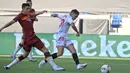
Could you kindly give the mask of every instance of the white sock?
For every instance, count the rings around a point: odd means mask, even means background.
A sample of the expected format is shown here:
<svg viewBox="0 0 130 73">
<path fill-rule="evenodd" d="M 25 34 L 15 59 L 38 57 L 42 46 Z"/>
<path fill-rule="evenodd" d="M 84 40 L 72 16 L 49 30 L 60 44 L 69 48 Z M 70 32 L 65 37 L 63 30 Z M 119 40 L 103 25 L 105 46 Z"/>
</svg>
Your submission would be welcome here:
<svg viewBox="0 0 130 73">
<path fill-rule="evenodd" d="M 13 55 L 16 56 L 17 52 L 22 48 L 19 44 L 15 50 L 14 49 Z"/>
<path fill-rule="evenodd" d="M 19 58 L 17 58 L 14 60 L 8 65 L 6 66 L 10 68 L 11 67 L 17 63 L 19 62 Z"/>
<path fill-rule="evenodd" d="M 46 59 L 50 65 L 54 68 L 58 67 L 57 66 L 54 62 L 52 57 L 50 57 L 46 58 Z"/>
<path fill-rule="evenodd" d="M 32 56 L 33 56 L 32 49 L 29 54 L 29 59 L 33 59 Z"/>
</svg>

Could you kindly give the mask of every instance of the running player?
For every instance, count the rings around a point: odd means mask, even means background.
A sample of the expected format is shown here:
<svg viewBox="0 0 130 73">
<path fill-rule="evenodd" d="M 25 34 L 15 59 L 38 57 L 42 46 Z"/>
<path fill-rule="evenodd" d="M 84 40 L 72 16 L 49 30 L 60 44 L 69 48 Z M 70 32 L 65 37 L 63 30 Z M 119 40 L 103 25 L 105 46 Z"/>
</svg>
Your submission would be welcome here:
<svg viewBox="0 0 130 73">
<path fill-rule="evenodd" d="M 22 37 L 21 41 L 12 54 L 11 53 L 11 58 L 14 60 L 16 57 L 17 52 L 23 47 L 23 41 L 24 41 Z M 35 14 L 35 11 L 32 7 L 32 1 L 31 0 L 27 0 L 26 3 L 29 3 L 31 10 L 29 12 L 30 16 L 32 14 Z M 29 60 L 33 62 L 34 62 L 38 61 L 32 57 L 33 55 L 33 53 L 31 49 L 29 56 Z M 35 17 L 31 17 L 32 21 L 38 21 L 39 20 Z M 33 22 L 33 23 L 34 23 L 35 22 Z"/>
<path fill-rule="evenodd" d="M 46 60 L 47 60 L 54 70 L 64 70 L 64 68 L 62 68 L 56 65 L 53 61 L 53 59 L 47 48 L 45 47 L 43 43 L 35 34 L 32 21 L 30 17 L 32 16 L 34 17 L 36 16 L 44 13 L 48 11 L 44 10 L 38 13 L 31 15 L 28 14 L 28 13 L 30 10 L 30 5 L 27 3 L 23 3 L 22 5 L 22 9 L 21 13 L 17 15 L 14 19 L 1 28 L 0 27 L 0 31 L 1 31 L 6 28 L 10 26 L 16 22 L 18 21 L 20 24 L 22 28 L 23 34 L 24 43 L 23 46 L 24 50 L 24 54 L 20 55 L 19 57 L 14 60 L 9 64 L 6 66 L 4 66 L 5 69 L 9 69 L 14 65 L 17 63 L 18 63 L 22 60 L 26 58 L 30 52 L 32 47 L 36 47 L 38 49 L 42 52 L 43 52 Z"/>
<path fill-rule="evenodd" d="M 68 14 L 65 15 L 55 14 L 50 15 L 53 17 L 59 17 L 57 18 L 61 19 L 61 25 L 60 23 L 59 28 L 56 33 L 56 46 L 58 50 L 58 52 L 53 54 L 52 55 L 53 59 L 58 58 L 56 57 L 62 56 L 63 52 L 64 52 L 64 48 L 67 48 L 72 54 L 73 60 L 74 60 L 77 67 L 77 69 L 81 69 L 86 67 L 88 65 L 86 64 L 80 64 L 79 61 L 75 48 L 72 42 L 70 41 L 72 40 L 67 39 L 68 32 L 70 25 L 77 34 L 75 35 L 80 36 L 80 34 L 76 27 L 74 23 L 74 20 L 78 17 L 79 13 L 79 11 L 75 9 L 74 9 Z M 40 68 L 46 63 L 48 62 L 44 60 L 42 60 L 39 64 L 39 68 Z"/>
</svg>

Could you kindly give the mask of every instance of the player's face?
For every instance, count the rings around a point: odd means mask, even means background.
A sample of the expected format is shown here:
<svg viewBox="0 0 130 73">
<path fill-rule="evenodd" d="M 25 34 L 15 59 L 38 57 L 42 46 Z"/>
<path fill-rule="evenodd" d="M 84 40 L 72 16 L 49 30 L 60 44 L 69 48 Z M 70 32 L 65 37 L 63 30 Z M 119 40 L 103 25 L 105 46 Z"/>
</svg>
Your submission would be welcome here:
<svg viewBox="0 0 130 73">
<path fill-rule="evenodd" d="M 22 11 L 24 14 L 28 14 L 30 10 L 30 6 L 27 6 L 23 8 Z"/>
<path fill-rule="evenodd" d="M 75 20 L 78 16 L 78 14 L 71 12 L 72 19 Z"/>
</svg>

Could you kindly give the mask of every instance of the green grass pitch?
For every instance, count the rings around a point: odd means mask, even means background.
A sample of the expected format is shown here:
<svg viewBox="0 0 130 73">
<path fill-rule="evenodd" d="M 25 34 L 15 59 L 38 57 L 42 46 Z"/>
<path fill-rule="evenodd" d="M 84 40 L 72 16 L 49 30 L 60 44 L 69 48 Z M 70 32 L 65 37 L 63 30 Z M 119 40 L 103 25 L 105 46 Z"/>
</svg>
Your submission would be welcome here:
<svg viewBox="0 0 130 73">
<path fill-rule="evenodd" d="M 28 58 L 22 61 L 14 66 L 11 69 L 7 70 L 6 70 L 2 67 L 10 63 L 13 60 L 9 57 L 2 57 L 1 55 L 0 60 L 0 73 L 102 73 L 100 72 L 100 68 L 103 64 L 107 64 L 110 65 L 111 69 L 111 72 L 109 73 L 130 73 L 130 59 L 127 58 L 126 60 L 126 58 L 116 59 L 111 58 L 107 59 L 106 58 L 102 59 L 103 58 L 80 58 L 80 62 L 83 63 L 88 63 L 88 66 L 86 68 L 79 70 L 76 69 L 76 66 L 72 58 L 61 58 L 55 59 L 55 61 L 57 64 L 58 65 L 65 68 L 67 70 L 63 71 L 53 71 L 50 65 L 48 64 L 44 65 L 43 67 L 39 69 L 38 66 L 39 62 L 43 59 L 38 57 L 35 58 L 39 61 L 35 62 L 30 62 L 28 59 Z"/>
</svg>

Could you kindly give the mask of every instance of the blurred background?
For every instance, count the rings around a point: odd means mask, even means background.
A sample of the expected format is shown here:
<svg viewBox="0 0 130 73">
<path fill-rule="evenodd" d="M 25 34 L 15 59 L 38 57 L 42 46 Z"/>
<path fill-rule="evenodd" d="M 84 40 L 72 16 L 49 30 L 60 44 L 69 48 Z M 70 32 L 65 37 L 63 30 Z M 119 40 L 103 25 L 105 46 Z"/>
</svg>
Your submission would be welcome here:
<svg viewBox="0 0 130 73">
<path fill-rule="evenodd" d="M 32 7 L 38 12 L 44 10 L 48 10 L 48 13 L 43 14 L 38 16 L 38 22 L 34 22 L 34 27 L 36 34 L 42 41 L 51 53 L 53 53 L 57 52 L 55 36 L 54 34 L 58 27 L 61 21 L 57 18 L 53 18 L 49 16 L 53 13 L 64 14 L 69 13 L 72 9 L 76 9 L 79 10 L 80 14 L 78 18 L 76 19 L 75 24 L 82 35 L 79 37 L 75 36 L 75 32 L 70 28 L 68 37 L 74 44 L 76 50 L 80 59 L 81 63 L 86 63 L 86 61 L 89 65 L 88 67 L 80 71 L 76 69 L 74 64 L 69 64 L 74 62 L 72 61 L 74 60 L 70 60 L 71 56 L 71 53 L 66 49 L 65 48 L 63 56 L 58 59 L 55 60 L 56 63 L 66 68 L 66 72 L 65 70 L 64 73 L 85 73 L 83 72 L 92 73 L 101 73 L 100 69 L 102 65 L 107 64 L 112 68 L 110 72 L 113 73 L 129 73 L 130 71 L 130 66 L 129 62 L 130 58 L 130 26 L 130 0 L 32 0 Z M 0 34 L 0 72 L 3 73 L 54 73 L 58 73 L 50 70 L 50 66 L 46 65 L 46 67 L 40 69 L 36 66 L 40 61 L 42 59 L 43 53 L 42 53 L 34 47 L 33 47 L 32 51 L 33 57 L 39 60 L 35 63 L 30 63 L 27 59 L 15 66 L 10 70 L 6 71 L 3 67 L 12 61 L 11 57 L 10 59 L 10 54 L 15 50 L 21 41 L 22 34 L 22 30 L 21 27 L 18 22 L 13 25 L 3 30 Z M 21 12 L 21 4 L 26 2 L 26 0 L 0 0 L 0 27 L 4 26 L 7 22 L 11 21 L 15 16 Z M 21 49 L 16 55 L 23 54 L 23 49 Z"/>
<path fill-rule="evenodd" d="M 128 0 L 125 1 L 121 0 L 85 0 L 79 1 L 81 0 L 54 0 L 56 1 L 48 0 L 32 0 L 33 8 L 37 10 L 35 11 L 40 11 L 45 9 L 49 11 L 51 13 L 62 13 L 62 14 L 70 12 L 73 9 L 77 9 L 80 11 L 80 15 L 77 22 L 76 21 L 76 26 L 77 26 L 81 33 L 86 34 L 111 34 L 125 35 L 129 35 L 129 32 L 126 31 L 129 29 L 129 25 L 130 21 L 129 22 L 130 7 L 129 9 L 130 1 Z M 5 23 L 9 21 L 20 12 L 22 3 L 26 1 L 22 0 L 13 0 L 7 1 L 9 0 L 3 0 L 0 4 L 0 27 L 4 25 Z M 48 12 L 48 14 L 44 14 L 38 17 L 39 21 L 35 23 L 35 31 L 38 33 L 54 33 L 54 32 L 57 28 L 60 22 L 60 20 L 55 18 L 51 18 L 49 14 Z M 4 32 L 21 32 L 21 27 L 18 25 L 16 24 L 3 31 Z M 69 33 L 74 33 L 72 29 L 70 29 Z M 120 24 L 117 23 L 119 22 Z"/>
</svg>

